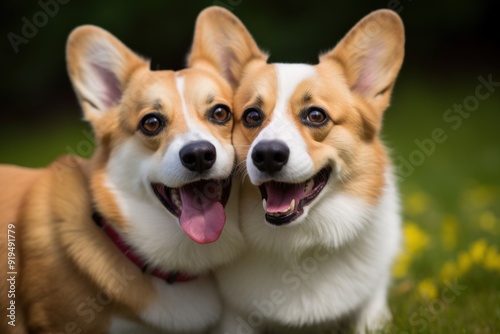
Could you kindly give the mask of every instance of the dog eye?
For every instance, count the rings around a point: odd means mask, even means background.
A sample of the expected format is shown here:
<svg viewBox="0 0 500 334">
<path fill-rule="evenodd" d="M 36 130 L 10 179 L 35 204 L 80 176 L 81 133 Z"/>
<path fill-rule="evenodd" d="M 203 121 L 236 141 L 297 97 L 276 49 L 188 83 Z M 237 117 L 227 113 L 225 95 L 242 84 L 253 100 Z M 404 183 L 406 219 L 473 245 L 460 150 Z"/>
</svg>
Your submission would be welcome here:
<svg viewBox="0 0 500 334">
<path fill-rule="evenodd" d="M 304 111 L 302 117 L 302 121 L 305 125 L 316 126 L 320 126 L 324 124 L 328 121 L 328 116 L 324 110 L 318 107 L 310 107 Z"/>
<path fill-rule="evenodd" d="M 220 124 L 224 124 L 228 122 L 231 118 L 231 113 L 229 107 L 225 105 L 219 104 L 215 106 L 209 111 L 209 118 L 213 123 Z"/>
<path fill-rule="evenodd" d="M 244 113 L 242 118 L 243 124 L 247 127 L 256 127 L 262 124 L 264 117 L 262 111 L 254 107 L 253 107 L 246 109 Z"/>
<path fill-rule="evenodd" d="M 139 126 L 139 128 L 145 135 L 149 136 L 153 136 L 159 133 L 163 128 L 165 124 L 165 122 L 163 118 L 159 115 L 154 113 L 144 116 L 141 120 Z"/>
</svg>

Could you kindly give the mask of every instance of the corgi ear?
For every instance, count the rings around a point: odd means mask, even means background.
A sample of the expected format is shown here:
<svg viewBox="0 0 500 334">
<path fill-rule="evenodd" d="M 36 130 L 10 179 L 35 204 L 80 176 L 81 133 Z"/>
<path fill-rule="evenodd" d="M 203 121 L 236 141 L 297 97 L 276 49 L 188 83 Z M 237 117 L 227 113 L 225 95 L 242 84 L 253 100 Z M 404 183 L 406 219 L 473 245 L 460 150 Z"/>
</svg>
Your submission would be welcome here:
<svg viewBox="0 0 500 334">
<path fill-rule="evenodd" d="M 259 49 L 252 37 L 240 20 L 229 11 L 221 7 L 212 6 L 202 11 L 199 15 L 196 22 L 194 38 L 192 48 L 188 60 L 188 66 L 192 67 L 201 66 L 210 66 L 215 69 L 235 88 L 240 80 L 243 72 L 245 68 L 251 61 L 256 60 L 266 61 L 268 56 Z"/>
<path fill-rule="evenodd" d="M 106 111 L 117 105 L 121 98 L 128 81 L 133 71 L 142 65 L 147 66 L 146 62 L 131 51 L 112 35 L 99 27 L 89 25 L 76 28 L 69 36 L 66 49 L 66 53 L 69 75 L 83 110 L 85 118 L 91 122 L 100 119 Z"/>
<path fill-rule="evenodd" d="M 401 19 L 396 13 L 389 10 L 378 10 L 368 15 L 359 22 L 350 31 L 337 45 L 334 49 L 320 57 L 320 62 L 333 59 L 340 63 L 344 68 L 348 83 L 352 91 L 360 95 L 381 114 L 387 108 L 394 83 L 402 64 L 404 53 L 404 29 Z"/>
</svg>

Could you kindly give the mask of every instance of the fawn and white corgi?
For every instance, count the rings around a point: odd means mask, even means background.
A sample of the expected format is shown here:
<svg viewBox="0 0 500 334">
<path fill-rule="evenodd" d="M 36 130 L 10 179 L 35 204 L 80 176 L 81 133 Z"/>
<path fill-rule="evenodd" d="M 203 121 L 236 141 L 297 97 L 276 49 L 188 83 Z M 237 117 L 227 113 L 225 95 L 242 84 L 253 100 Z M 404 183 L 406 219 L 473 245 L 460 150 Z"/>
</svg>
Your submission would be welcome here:
<svg viewBox="0 0 500 334">
<path fill-rule="evenodd" d="M 230 74 L 238 86 L 234 99 L 235 125 L 233 140 L 239 163 L 245 167 L 245 179 L 240 198 L 240 224 L 249 248 L 237 261 L 217 272 L 220 288 L 228 305 L 224 320 L 216 333 L 261 333 L 270 328 L 286 328 L 285 332 L 353 326 L 358 332 L 381 328 L 390 317 L 386 297 L 391 275 L 390 268 L 399 249 L 401 236 L 398 197 L 389 157 L 379 137 L 383 114 L 389 104 L 390 96 L 404 56 L 404 30 L 400 17 L 388 10 L 379 10 L 365 17 L 330 51 L 321 55 L 317 65 L 266 63 L 267 56 L 259 50 L 251 36 L 239 20 L 227 10 L 210 8 L 201 15 L 197 32 L 212 37 L 214 52 L 230 63 Z"/>
<path fill-rule="evenodd" d="M 67 43 L 67 58 L 69 74 L 85 116 L 92 126 L 96 137 L 96 149 L 90 161 L 72 157 L 63 157 L 45 169 L 29 170 L 8 166 L 0 166 L 2 231 L 8 227 L 16 232 L 14 269 L 15 295 L 9 300 L 2 290 L 2 308 L 4 312 L 10 303 L 15 303 L 13 323 L 2 322 L 3 331 L 18 333 L 137 333 L 162 332 L 203 333 L 220 318 L 221 304 L 210 270 L 235 258 L 243 243 L 237 223 L 237 204 L 229 198 L 235 155 L 231 140 L 233 118 L 231 110 L 233 88 L 218 70 L 210 52 L 211 40 L 198 40 L 191 49 L 196 55 L 189 68 L 178 71 L 152 71 L 148 62 L 135 54 L 109 33 L 95 26 L 82 26 L 72 32 Z"/>
</svg>

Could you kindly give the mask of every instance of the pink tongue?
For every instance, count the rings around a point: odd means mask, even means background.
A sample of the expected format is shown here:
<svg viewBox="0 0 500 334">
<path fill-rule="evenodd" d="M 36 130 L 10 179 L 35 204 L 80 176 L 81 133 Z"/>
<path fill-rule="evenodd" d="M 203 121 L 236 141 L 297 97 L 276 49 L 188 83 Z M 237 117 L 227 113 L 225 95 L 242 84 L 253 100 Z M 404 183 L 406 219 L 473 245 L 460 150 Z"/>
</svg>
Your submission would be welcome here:
<svg viewBox="0 0 500 334">
<path fill-rule="evenodd" d="M 212 243 L 218 239 L 224 226 L 226 218 L 224 207 L 212 193 L 203 194 L 208 182 L 200 182 L 193 185 L 184 186 L 180 188 L 180 194 L 183 208 L 180 218 L 180 224 L 182 228 L 189 237 L 196 242 L 202 244 Z"/>
<path fill-rule="evenodd" d="M 267 200 L 266 211 L 271 213 L 286 212 L 290 206 L 292 199 L 295 199 L 295 205 L 297 206 L 304 195 L 304 184 L 294 184 L 286 185 L 274 182 L 270 182 L 266 184 Z"/>
</svg>

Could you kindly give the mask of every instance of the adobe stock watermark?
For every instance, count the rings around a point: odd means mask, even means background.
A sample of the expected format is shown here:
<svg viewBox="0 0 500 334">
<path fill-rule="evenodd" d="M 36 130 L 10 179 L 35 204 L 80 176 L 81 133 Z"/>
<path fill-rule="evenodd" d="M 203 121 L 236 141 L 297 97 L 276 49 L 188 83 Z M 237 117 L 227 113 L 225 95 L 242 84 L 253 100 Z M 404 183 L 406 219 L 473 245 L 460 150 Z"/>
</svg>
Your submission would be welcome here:
<svg viewBox="0 0 500 334">
<path fill-rule="evenodd" d="M 387 4 L 387 8 L 392 10 L 399 14 L 403 11 L 404 7 L 404 6 L 400 0 L 389 0 Z M 407 2 L 411 2 L 413 0 L 406 0 Z"/>
<path fill-rule="evenodd" d="M 371 47 L 375 37 L 379 35 L 382 32 L 387 29 L 385 17 L 383 17 L 383 21 L 379 20 L 372 20 L 364 24 L 359 31 L 359 36 L 356 41 L 349 44 L 346 46 L 351 49 L 356 48 L 362 50 L 367 50 Z M 387 4 L 387 8 L 399 14 L 403 11 L 405 7 L 400 0 L 389 0 Z M 404 2 L 408 2 L 412 0 L 407 0 Z"/>
<path fill-rule="evenodd" d="M 313 273 L 317 271 L 321 263 L 329 259 L 334 252 L 334 248 L 328 249 L 321 246 L 316 248 L 311 256 L 302 259 L 299 263 L 292 266 L 282 274 L 281 279 L 284 288 L 277 288 L 271 291 L 268 298 L 260 301 L 254 300 L 252 304 L 255 308 L 245 319 L 240 316 L 236 318 L 238 324 L 236 333 L 224 333 L 227 334 L 252 334 L 256 332 L 255 329 L 259 328 L 264 325 L 265 319 L 271 317 L 276 311 L 276 307 L 287 302 L 289 298 L 286 291 L 294 292 L 298 290 L 304 281 L 308 279 Z"/>
<path fill-rule="evenodd" d="M 420 333 L 425 332 L 428 328 L 429 323 L 437 320 L 439 315 L 443 313 L 446 310 L 447 306 L 454 302 L 467 288 L 467 286 L 459 284 L 455 278 L 453 282 L 446 281 L 445 283 L 446 287 L 441 290 L 439 297 L 429 301 L 426 305 L 422 306 L 410 315 L 409 320 L 410 326 L 417 327 L 417 332 Z M 397 334 L 409 334 L 409 332 L 404 331 Z"/>
<path fill-rule="evenodd" d="M 67 4 L 71 0 L 41 0 L 37 2 L 41 10 L 37 11 L 32 15 L 31 20 L 25 16 L 21 17 L 22 24 L 20 35 L 10 31 L 7 35 L 7 37 L 16 55 L 19 51 L 20 45 L 26 44 L 38 34 L 40 28 L 42 28 L 47 25 L 50 19 L 56 16 L 59 11 L 61 5 Z"/>
<path fill-rule="evenodd" d="M 473 95 L 466 96 L 461 103 L 455 103 L 452 107 L 445 110 L 442 116 L 442 120 L 447 125 L 448 130 L 442 127 L 437 127 L 433 129 L 428 137 L 421 139 L 418 138 L 414 140 L 415 148 L 409 155 L 405 157 L 401 155 L 397 156 L 395 160 L 396 170 L 396 176 L 399 182 L 403 182 L 414 173 L 415 169 L 423 164 L 430 156 L 436 152 L 437 146 L 447 141 L 449 137 L 449 129 L 456 130 L 460 128 L 464 120 L 468 119 L 480 106 L 481 102 L 487 100 L 496 90 L 500 85 L 500 81 L 494 81 L 491 72 L 486 78 L 481 75 L 476 78 L 480 82 L 476 87 Z"/>
<path fill-rule="evenodd" d="M 59 181 L 64 180 L 64 175 L 73 168 L 81 166 L 80 165 L 78 158 L 79 157 L 90 159 L 97 145 L 92 131 L 85 129 L 81 131 L 83 138 L 75 145 L 66 145 L 65 150 L 69 155 L 67 159 L 55 161 L 51 166 L 55 173 Z M 208 181 L 198 187 L 193 187 L 194 196 L 193 201 L 194 207 L 200 210 L 204 209 L 216 199 L 222 198 L 227 188 L 231 186 L 231 178 L 228 177 L 227 179 L 218 181 Z"/>
<path fill-rule="evenodd" d="M 113 302 L 112 296 L 121 293 L 124 289 L 132 281 L 137 277 L 126 272 L 125 268 L 122 268 L 120 273 L 118 270 L 112 269 L 110 273 L 111 278 L 107 286 L 97 292 L 95 296 L 88 296 L 77 305 L 76 310 L 77 318 L 65 323 L 63 331 L 55 333 L 47 333 L 50 334 L 78 334 L 85 333 L 81 327 L 82 323 L 87 325 L 95 320 L 99 313 L 103 311 L 105 307 Z"/>
<path fill-rule="evenodd" d="M 222 1 L 218 0 L 213 1 L 213 5 L 215 5 L 223 7 L 230 11 L 232 11 L 244 1 L 242 0 L 226 0 Z"/>
<path fill-rule="evenodd" d="M 75 146 L 66 145 L 65 150 L 66 152 L 71 155 L 70 158 L 64 160 L 64 162 L 60 161 L 57 161 L 50 166 L 55 172 L 56 176 L 60 182 L 63 180 L 65 174 L 72 168 L 79 167 L 79 162 L 77 158 L 79 156 L 85 158 L 90 158 L 96 146 L 96 143 L 92 131 L 85 129 L 81 131 L 84 139 L 80 140 Z"/>
</svg>

